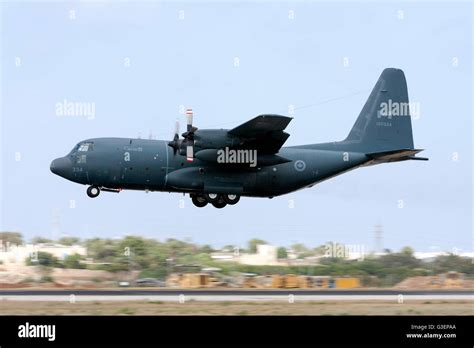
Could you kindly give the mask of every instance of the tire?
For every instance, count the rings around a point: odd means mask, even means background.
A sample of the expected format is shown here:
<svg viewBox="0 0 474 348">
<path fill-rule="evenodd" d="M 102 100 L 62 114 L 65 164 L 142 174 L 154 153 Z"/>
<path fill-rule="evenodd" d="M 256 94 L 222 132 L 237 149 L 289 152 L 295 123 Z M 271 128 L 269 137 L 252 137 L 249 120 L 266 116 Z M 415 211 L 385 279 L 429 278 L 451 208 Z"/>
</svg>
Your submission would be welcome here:
<svg viewBox="0 0 474 348">
<path fill-rule="evenodd" d="M 223 198 L 221 197 L 215 202 L 211 202 L 211 203 L 214 207 L 219 209 L 224 208 L 227 204 Z"/>
<path fill-rule="evenodd" d="M 212 203 L 216 202 L 220 199 L 220 195 L 218 194 L 211 193 L 207 193 L 203 195 L 207 201 L 207 202 Z"/>
<path fill-rule="evenodd" d="M 201 208 L 207 205 L 208 203 L 208 202 L 205 197 L 204 197 L 200 195 L 194 195 L 190 198 L 192 199 L 192 203 L 197 207 Z"/>
<path fill-rule="evenodd" d="M 96 186 L 89 186 L 86 191 L 87 195 L 91 198 L 93 198 L 97 197 L 100 193 L 100 188 Z"/>
<path fill-rule="evenodd" d="M 223 198 L 226 203 L 230 205 L 234 205 L 238 203 L 240 199 L 240 196 L 235 194 L 225 194 L 227 195 L 223 195 Z"/>
</svg>

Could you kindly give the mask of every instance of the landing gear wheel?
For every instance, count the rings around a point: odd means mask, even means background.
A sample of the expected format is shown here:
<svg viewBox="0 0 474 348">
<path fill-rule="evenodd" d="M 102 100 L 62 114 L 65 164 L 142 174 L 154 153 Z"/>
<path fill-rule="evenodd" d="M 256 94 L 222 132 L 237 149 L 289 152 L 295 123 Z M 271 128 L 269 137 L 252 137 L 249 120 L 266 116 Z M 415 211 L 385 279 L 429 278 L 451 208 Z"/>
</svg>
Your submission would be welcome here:
<svg viewBox="0 0 474 348">
<path fill-rule="evenodd" d="M 238 203 L 240 199 L 240 197 L 239 195 L 231 194 L 225 194 L 227 195 L 223 195 L 223 198 L 226 203 L 230 205 L 234 205 Z"/>
<path fill-rule="evenodd" d="M 213 193 L 208 193 L 204 194 L 204 196 L 207 201 L 207 202 L 212 203 L 216 202 L 220 199 L 220 195 Z"/>
<path fill-rule="evenodd" d="M 214 206 L 214 207 L 219 209 L 224 208 L 227 204 L 224 199 L 223 199 L 221 195 L 219 195 L 219 197 L 217 201 L 213 202 L 210 203 Z"/>
<path fill-rule="evenodd" d="M 195 206 L 200 208 L 205 206 L 209 203 L 208 202 L 204 196 L 198 195 L 194 195 L 191 197 L 192 201 L 192 202 Z"/>
<path fill-rule="evenodd" d="M 100 188 L 96 186 L 91 186 L 87 188 L 87 194 L 90 198 L 94 198 L 98 196 L 100 193 Z"/>
</svg>

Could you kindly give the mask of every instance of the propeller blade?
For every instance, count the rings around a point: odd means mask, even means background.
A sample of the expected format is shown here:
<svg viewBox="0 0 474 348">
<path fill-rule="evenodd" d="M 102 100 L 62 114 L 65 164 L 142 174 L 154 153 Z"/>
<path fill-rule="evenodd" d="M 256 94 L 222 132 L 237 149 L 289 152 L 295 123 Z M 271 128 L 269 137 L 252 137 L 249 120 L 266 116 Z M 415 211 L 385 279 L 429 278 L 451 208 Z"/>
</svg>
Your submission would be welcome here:
<svg viewBox="0 0 474 348">
<path fill-rule="evenodd" d="M 193 127 L 192 128 L 193 118 L 193 110 L 190 108 L 189 107 L 186 111 L 187 121 L 187 132 L 191 132 Z"/>
<path fill-rule="evenodd" d="M 175 140 L 177 138 L 179 138 L 179 132 L 180 126 L 179 119 L 176 119 L 175 128 L 174 136 Z"/>
<path fill-rule="evenodd" d="M 179 119 L 176 119 L 174 136 L 172 141 L 168 142 L 168 145 L 173 148 L 173 153 L 175 156 L 180 147 L 181 143 L 179 139 Z"/>
<path fill-rule="evenodd" d="M 193 145 L 188 145 L 186 149 L 186 153 L 187 159 L 188 162 L 192 162 L 194 158 L 193 149 Z"/>
</svg>

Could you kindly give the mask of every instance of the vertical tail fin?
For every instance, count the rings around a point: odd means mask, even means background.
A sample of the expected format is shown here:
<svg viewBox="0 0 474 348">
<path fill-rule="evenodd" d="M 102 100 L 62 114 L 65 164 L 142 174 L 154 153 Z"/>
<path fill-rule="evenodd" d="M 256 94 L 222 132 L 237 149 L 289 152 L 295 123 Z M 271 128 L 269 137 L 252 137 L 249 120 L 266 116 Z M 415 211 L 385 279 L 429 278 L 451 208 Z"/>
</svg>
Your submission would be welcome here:
<svg viewBox="0 0 474 348">
<path fill-rule="evenodd" d="M 402 70 L 392 68 L 388 68 L 383 71 L 351 130 L 344 143 L 349 144 L 356 151 L 371 153 L 414 148 L 412 130 L 410 111 L 406 80 Z"/>
</svg>

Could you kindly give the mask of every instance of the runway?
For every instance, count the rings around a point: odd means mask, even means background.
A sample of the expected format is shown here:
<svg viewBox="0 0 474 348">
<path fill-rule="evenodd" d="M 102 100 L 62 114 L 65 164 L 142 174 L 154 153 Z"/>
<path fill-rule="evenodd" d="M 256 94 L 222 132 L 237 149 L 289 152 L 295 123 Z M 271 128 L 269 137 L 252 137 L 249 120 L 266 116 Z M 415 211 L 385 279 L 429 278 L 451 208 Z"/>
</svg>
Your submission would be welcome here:
<svg viewBox="0 0 474 348">
<path fill-rule="evenodd" d="M 104 301 L 156 301 L 184 303 L 188 301 L 216 302 L 223 301 L 241 301 L 245 302 L 260 301 L 278 302 L 315 301 L 392 301 L 403 302 L 413 300 L 441 300 L 452 301 L 456 300 L 469 301 L 474 301 L 474 290 L 376 290 L 370 289 L 344 290 L 326 289 L 322 290 L 306 289 L 221 289 L 217 290 L 203 289 L 110 289 L 103 290 L 90 289 L 5 289 L 0 291 L 0 301 L 44 301 L 49 302 L 66 301 L 71 302 Z"/>
</svg>

